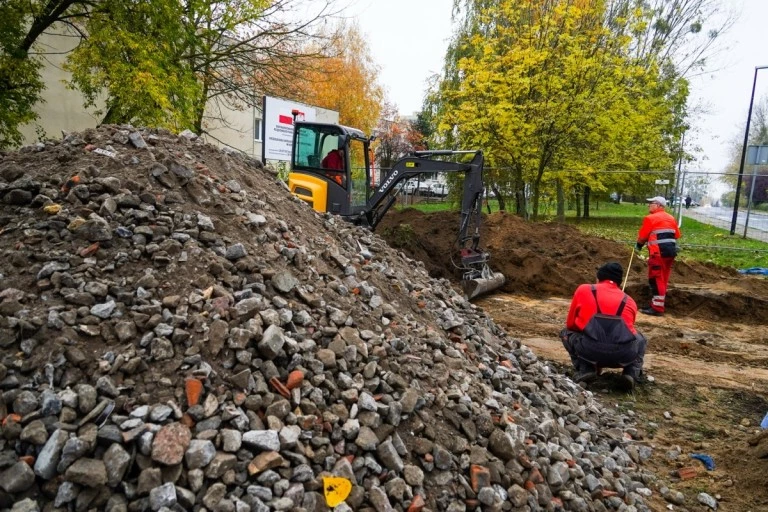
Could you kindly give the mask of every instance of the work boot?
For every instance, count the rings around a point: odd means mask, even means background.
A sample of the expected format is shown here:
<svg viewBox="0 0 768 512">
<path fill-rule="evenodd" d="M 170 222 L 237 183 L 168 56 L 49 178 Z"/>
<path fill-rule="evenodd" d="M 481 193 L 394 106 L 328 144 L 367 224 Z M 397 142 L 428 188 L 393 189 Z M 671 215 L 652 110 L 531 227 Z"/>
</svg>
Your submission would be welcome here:
<svg viewBox="0 0 768 512">
<path fill-rule="evenodd" d="M 640 312 L 646 315 L 653 316 L 659 316 L 659 317 L 663 316 L 663 313 L 654 309 L 650 307 L 640 308 Z"/>
<path fill-rule="evenodd" d="M 587 383 L 594 381 L 597 377 L 597 372 L 590 370 L 584 370 L 580 371 L 576 371 L 573 380 L 578 383 L 582 382 Z"/>
<path fill-rule="evenodd" d="M 632 391 L 635 386 L 635 379 L 631 375 L 627 374 L 622 374 L 619 383 L 622 388 L 626 391 Z"/>
</svg>

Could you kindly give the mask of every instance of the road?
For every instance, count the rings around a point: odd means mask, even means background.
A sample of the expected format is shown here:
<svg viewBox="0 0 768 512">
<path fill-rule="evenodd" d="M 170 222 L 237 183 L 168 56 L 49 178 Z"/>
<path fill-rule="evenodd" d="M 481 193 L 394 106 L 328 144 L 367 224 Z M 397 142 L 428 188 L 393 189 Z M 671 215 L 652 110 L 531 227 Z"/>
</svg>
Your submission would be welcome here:
<svg viewBox="0 0 768 512">
<path fill-rule="evenodd" d="M 716 207 L 697 207 L 683 211 L 683 216 L 692 218 L 701 222 L 730 230 L 733 212 L 732 208 Z M 755 211 L 751 211 L 749 217 L 749 222 L 747 234 L 748 238 L 764 241 L 768 241 L 768 213 Z M 737 218 L 735 234 L 740 235 L 744 235 L 744 227 L 747 215 L 746 210 L 743 211 L 739 210 Z"/>
</svg>

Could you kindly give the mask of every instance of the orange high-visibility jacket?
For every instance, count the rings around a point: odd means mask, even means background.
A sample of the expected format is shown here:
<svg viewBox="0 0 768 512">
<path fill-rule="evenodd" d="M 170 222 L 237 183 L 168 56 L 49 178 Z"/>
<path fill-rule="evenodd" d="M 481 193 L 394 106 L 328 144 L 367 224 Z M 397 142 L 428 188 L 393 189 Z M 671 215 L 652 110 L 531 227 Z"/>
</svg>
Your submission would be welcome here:
<svg viewBox="0 0 768 512">
<path fill-rule="evenodd" d="M 592 293 L 590 284 L 582 284 L 576 290 L 572 299 L 566 321 L 566 328 L 573 331 L 582 332 L 589 321 L 597 312 L 598 306 Z M 608 280 L 604 280 L 595 285 L 597 298 L 600 309 L 604 314 L 613 315 L 617 310 L 625 294 L 618 286 L 618 284 Z M 637 334 L 634 324 L 637 312 L 637 304 L 631 297 L 627 297 L 627 301 L 621 315 L 624 322 L 633 334 Z"/>
<path fill-rule="evenodd" d="M 680 238 L 681 234 L 676 221 L 674 217 L 668 213 L 662 210 L 657 210 L 656 212 L 648 214 L 644 219 L 638 234 L 637 243 L 641 245 L 648 243 L 649 254 L 652 256 L 671 257 L 677 256 L 677 245 L 676 240 Z"/>
</svg>

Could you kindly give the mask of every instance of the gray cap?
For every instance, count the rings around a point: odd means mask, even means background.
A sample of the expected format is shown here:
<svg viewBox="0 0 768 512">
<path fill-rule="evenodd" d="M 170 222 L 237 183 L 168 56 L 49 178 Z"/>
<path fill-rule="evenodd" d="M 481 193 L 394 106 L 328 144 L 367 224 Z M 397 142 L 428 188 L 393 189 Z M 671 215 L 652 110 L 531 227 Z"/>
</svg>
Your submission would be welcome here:
<svg viewBox="0 0 768 512">
<path fill-rule="evenodd" d="M 660 196 L 655 196 L 657 197 L 647 198 L 646 202 L 651 203 L 656 203 L 660 206 L 665 207 L 666 205 L 666 200 L 664 197 Z"/>
</svg>

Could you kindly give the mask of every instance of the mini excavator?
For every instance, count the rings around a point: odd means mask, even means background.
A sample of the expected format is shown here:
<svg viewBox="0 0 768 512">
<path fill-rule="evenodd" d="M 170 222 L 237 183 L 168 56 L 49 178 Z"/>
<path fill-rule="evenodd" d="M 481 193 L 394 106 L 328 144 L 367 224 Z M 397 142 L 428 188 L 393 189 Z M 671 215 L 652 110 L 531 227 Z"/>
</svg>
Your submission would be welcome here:
<svg viewBox="0 0 768 512">
<path fill-rule="evenodd" d="M 371 143 L 375 137 L 368 137 L 360 130 L 336 124 L 298 121 L 294 112 L 294 133 L 292 145 L 291 168 L 288 181 L 290 191 L 318 211 L 336 214 L 356 224 L 374 229 L 395 201 L 408 179 L 426 173 L 464 173 L 463 194 L 457 239 L 457 254 L 451 258 L 462 273 L 462 287 L 468 298 L 473 298 L 501 287 L 505 280 L 503 274 L 491 271 L 488 265 L 489 254 L 479 248 L 482 198 L 483 192 L 483 155 L 481 150 L 463 151 L 442 150 L 430 151 L 415 151 L 396 162 L 388 173 L 377 180 L 372 163 Z M 462 155 L 472 155 L 468 164 L 440 159 Z"/>
</svg>

